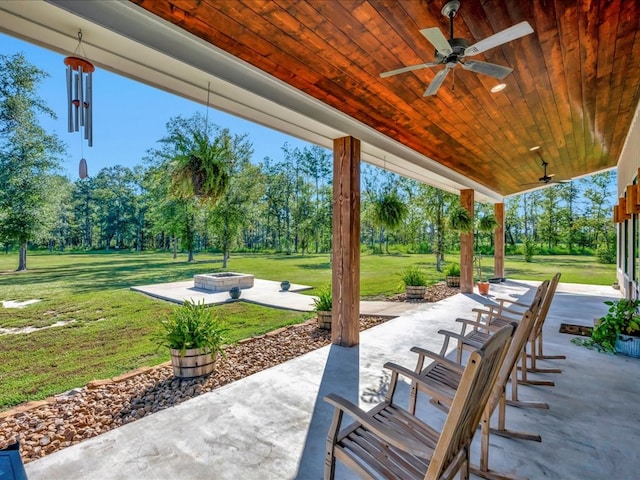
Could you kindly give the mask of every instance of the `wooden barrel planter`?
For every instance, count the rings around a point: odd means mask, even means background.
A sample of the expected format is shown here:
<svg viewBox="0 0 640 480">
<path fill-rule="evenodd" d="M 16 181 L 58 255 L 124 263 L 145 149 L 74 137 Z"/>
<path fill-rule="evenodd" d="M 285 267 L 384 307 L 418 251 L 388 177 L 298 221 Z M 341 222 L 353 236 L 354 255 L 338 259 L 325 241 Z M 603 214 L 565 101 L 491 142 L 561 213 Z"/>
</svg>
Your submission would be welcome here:
<svg viewBox="0 0 640 480">
<path fill-rule="evenodd" d="M 406 286 L 405 289 L 407 298 L 410 299 L 424 299 L 424 296 L 426 292 L 426 286 Z"/>
<path fill-rule="evenodd" d="M 330 311 L 317 311 L 318 325 L 320 329 L 330 330 L 331 329 L 332 317 L 332 312 Z"/>
<path fill-rule="evenodd" d="M 215 358 L 208 349 L 187 349 L 183 356 L 180 349 L 170 349 L 172 365 L 175 377 L 188 378 L 211 374 L 214 370 Z"/>
<path fill-rule="evenodd" d="M 446 285 L 449 287 L 460 287 L 460 277 L 458 276 L 447 276 L 446 279 Z"/>
</svg>

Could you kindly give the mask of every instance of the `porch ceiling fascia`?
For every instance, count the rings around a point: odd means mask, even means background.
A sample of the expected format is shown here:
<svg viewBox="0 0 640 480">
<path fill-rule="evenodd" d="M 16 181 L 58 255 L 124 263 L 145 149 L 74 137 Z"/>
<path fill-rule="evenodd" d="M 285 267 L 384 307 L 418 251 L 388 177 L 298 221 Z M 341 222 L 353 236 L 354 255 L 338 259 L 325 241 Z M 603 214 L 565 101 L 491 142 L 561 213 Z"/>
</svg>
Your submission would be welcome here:
<svg viewBox="0 0 640 480">
<path fill-rule="evenodd" d="M 332 148 L 333 139 L 350 135 L 362 141 L 362 160 L 402 175 L 454 193 L 464 189 L 474 189 L 478 202 L 503 202 L 503 196 L 419 153 L 229 54 L 129 2 L 89 2 L 69 0 L 35 0 L 27 2 L 0 2 L 0 30 L 65 55 L 72 53 L 77 45 L 77 31 L 81 29 L 87 55 L 97 66 L 202 104 L 206 104 L 207 84 L 211 83 L 210 106 L 326 148 Z"/>
</svg>

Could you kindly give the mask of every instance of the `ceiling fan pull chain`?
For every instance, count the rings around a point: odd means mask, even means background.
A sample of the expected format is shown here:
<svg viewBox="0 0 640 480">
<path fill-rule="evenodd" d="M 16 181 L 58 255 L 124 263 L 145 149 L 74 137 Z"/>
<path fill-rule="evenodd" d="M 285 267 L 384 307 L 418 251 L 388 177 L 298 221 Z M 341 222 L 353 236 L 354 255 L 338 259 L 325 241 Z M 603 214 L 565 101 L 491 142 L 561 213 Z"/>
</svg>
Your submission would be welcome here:
<svg viewBox="0 0 640 480">
<path fill-rule="evenodd" d="M 454 92 L 455 88 L 455 71 L 452 71 L 452 92 Z"/>
</svg>

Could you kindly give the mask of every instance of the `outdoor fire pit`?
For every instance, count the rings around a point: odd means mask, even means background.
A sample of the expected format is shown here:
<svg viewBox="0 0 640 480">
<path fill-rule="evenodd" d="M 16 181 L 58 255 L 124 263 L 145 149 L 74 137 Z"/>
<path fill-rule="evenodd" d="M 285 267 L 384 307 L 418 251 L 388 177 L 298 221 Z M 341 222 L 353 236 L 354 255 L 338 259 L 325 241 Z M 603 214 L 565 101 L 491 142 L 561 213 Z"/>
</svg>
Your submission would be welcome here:
<svg viewBox="0 0 640 480">
<path fill-rule="evenodd" d="M 194 275 L 194 287 L 210 291 L 229 291 L 231 288 L 236 286 L 240 288 L 251 288 L 254 284 L 254 275 L 231 272 L 224 272 L 222 273 L 214 273 Z"/>
</svg>

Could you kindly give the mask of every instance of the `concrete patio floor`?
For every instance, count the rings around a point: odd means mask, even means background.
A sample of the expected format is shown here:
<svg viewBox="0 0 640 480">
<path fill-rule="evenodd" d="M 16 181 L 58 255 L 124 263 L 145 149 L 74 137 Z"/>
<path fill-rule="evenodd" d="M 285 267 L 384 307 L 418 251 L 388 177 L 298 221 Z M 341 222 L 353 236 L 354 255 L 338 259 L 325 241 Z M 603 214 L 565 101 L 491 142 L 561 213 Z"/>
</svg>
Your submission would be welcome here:
<svg viewBox="0 0 640 480">
<path fill-rule="evenodd" d="M 442 328 L 456 328 L 455 317 L 470 316 L 471 309 L 496 297 L 532 295 L 536 283 L 509 281 L 493 287 L 489 298 L 460 294 L 434 304 L 427 304 L 362 333 L 360 345 L 349 349 L 335 346 L 325 347 L 140 420 L 25 465 L 29 479 L 322 479 L 326 435 L 333 410 L 321 398 L 333 391 L 368 409 L 384 396 L 389 376 L 382 366 L 388 360 L 414 368 L 415 358 L 408 349 L 415 344 L 438 351 L 443 338 L 435 332 Z M 605 299 L 620 297 L 611 287 L 560 284 L 545 326 L 545 354 L 566 354 L 567 360 L 543 361 L 540 366 L 562 367 L 563 373 L 532 376 L 556 381 L 555 387 L 519 387 L 521 399 L 549 402 L 550 410 L 507 408 L 507 428 L 542 434 L 542 443 L 491 436 L 490 468 L 529 479 L 640 479 L 640 407 L 640 359 L 602 354 L 570 343 L 573 336 L 557 332 L 561 322 L 593 326 L 594 319 L 606 311 Z M 421 399 L 418 415 L 438 426 L 444 421 L 444 415 Z M 409 387 L 402 382 L 395 400 L 405 406 Z M 356 478 L 339 465 L 337 478 Z M 472 458 L 478 460 L 478 441 L 473 444 Z"/>
</svg>

